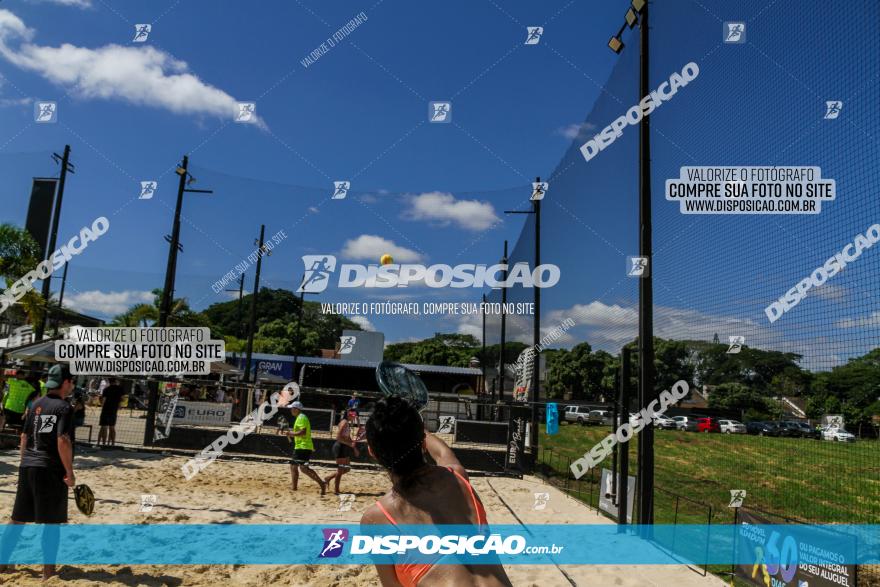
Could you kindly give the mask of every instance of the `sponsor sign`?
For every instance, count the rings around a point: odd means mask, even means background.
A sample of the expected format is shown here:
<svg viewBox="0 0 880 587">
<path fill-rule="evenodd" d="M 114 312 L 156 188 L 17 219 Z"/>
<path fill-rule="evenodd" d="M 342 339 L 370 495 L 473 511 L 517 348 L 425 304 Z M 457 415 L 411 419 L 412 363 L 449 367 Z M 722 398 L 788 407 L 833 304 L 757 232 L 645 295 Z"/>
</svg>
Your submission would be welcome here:
<svg viewBox="0 0 880 587">
<path fill-rule="evenodd" d="M 839 543 L 844 535 L 836 539 L 816 536 L 821 545 L 813 543 L 801 533 L 796 535 L 784 533 L 784 526 L 762 527 L 758 525 L 773 524 L 770 520 L 745 508 L 739 508 L 737 518 L 739 527 L 737 547 L 741 556 L 743 548 L 748 553 L 754 553 L 754 563 L 735 565 L 735 575 L 750 585 L 765 587 L 769 585 L 783 587 L 792 587 L 805 585 L 809 587 L 854 587 L 856 583 L 856 565 L 843 564 L 848 545 L 841 545 L 841 553 L 829 549 L 829 544 Z M 797 524 L 791 524 L 795 528 L 802 527 Z"/>
<path fill-rule="evenodd" d="M 616 518 L 618 517 L 618 506 L 615 497 L 615 486 L 616 482 L 611 471 L 603 468 L 600 481 L 599 509 Z M 632 523 L 633 508 L 636 479 L 632 476 L 628 476 L 627 487 L 627 522 Z"/>
<path fill-rule="evenodd" d="M 231 422 L 232 403 L 197 402 L 191 401 L 178 401 L 174 409 L 173 422 L 176 425 L 190 424 L 203 425 L 225 425 Z"/>
<path fill-rule="evenodd" d="M 510 421 L 508 426 L 507 449 L 505 460 L 505 466 L 506 470 L 512 470 L 521 473 L 526 472 L 525 451 L 527 431 L 527 427 L 531 414 L 530 408 L 521 406 L 510 406 Z"/>
</svg>

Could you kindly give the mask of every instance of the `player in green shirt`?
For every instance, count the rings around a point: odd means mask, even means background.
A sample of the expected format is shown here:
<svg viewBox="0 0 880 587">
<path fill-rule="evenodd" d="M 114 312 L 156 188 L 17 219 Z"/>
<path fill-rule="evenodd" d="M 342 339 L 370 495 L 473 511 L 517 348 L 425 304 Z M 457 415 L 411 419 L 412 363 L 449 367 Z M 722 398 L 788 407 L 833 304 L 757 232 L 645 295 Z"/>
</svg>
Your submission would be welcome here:
<svg viewBox="0 0 880 587">
<path fill-rule="evenodd" d="M 289 406 L 295 419 L 292 430 L 289 434 L 294 442 L 294 454 L 290 464 L 292 479 L 292 489 L 296 492 L 300 470 L 319 484 L 321 488 L 321 495 L 325 495 L 327 484 L 309 466 L 309 460 L 314 448 L 311 436 L 311 429 L 309 419 L 303 412 L 303 403 L 296 401 Z"/>
</svg>

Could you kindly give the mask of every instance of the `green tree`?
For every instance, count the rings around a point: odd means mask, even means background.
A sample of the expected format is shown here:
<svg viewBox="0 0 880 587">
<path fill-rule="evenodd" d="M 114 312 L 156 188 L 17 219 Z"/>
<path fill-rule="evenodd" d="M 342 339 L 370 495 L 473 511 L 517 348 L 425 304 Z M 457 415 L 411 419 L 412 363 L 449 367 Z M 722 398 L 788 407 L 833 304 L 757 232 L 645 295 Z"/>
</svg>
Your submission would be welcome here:
<svg viewBox="0 0 880 587">
<path fill-rule="evenodd" d="M 11 286 L 28 272 L 34 270 L 41 261 L 40 257 L 41 251 L 40 246 L 26 230 L 4 222 L 0 227 L 0 277 L 4 278 L 7 289 Z M 29 322 L 36 327 L 42 322 L 46 313 L 46 304 L 39 292 L 34 289 L 30 289 L 18 300 Z"/>
</svg>

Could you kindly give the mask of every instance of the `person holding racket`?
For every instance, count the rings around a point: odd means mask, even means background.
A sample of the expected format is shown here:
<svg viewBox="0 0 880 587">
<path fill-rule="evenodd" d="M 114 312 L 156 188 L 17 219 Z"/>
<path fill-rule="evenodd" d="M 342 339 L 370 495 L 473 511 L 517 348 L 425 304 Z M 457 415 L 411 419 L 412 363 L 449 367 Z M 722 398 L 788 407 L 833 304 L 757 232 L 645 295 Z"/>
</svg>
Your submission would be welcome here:
<svg viewBox="0 0 880 587">
<path fill-rule="evenodd" d="M 363 514 L 361 525 L 474 525 L 485 532 L 488 525 L 485 509 L 469 480 L 467 472 L 448 445 L 436 436 L 427 432 L 419 410 L 427 405 L 427 391 L 420 378 L 401 365 L 382 363 L 377 370 L 377 379 L 386 397 L 377 401 L 366 425 L 366 435 L 369 454 L 386 469 L 392 484 L 391 489 Z M 433 585 L 504 586 L 512 585 L 501 564 L 485 565 L 414 563 L 403 562 L 392 565 L 375 565 L 382 585 L 388 587 L 429 586 Z M 436 463 L 430 465 L 426 453 Z"/>
<path fill-rule="evenodd" d="M 358 457 L 360 453 L 355 441 L 352 437 L 352 430 L 351 425 L 357 423 L 357 412 L 353 409 L 345 411 L 338 425 L 336 439 L 332 448 L 332 452 L 337 464 L 337 469 L 335 473 L 324 479 L 325 484 L 329 486 L 329 482 L 335 479 L 334 484 L 334 493 L 340 494 L 340 483 L 342 475 L 350 470 L 351 456 Z"/>
<path fill-rule="evenodd" d="M 310 421 L 303 411 L 304 405 L 299 401 L 295 401 L 288 405 L 294 417 L 293 429 L 288 433 L 292 438 L 294 445 L 294 453 L 290 463 L 290 467 L 292 479 L 292 490 L 297 491 L 300 471 L 318 483 L 321 489 L 321 496 L 325 495 L 327 484 L 309 465 L 310 457 L 314 450 L 311 434 Z"/>
</svg>

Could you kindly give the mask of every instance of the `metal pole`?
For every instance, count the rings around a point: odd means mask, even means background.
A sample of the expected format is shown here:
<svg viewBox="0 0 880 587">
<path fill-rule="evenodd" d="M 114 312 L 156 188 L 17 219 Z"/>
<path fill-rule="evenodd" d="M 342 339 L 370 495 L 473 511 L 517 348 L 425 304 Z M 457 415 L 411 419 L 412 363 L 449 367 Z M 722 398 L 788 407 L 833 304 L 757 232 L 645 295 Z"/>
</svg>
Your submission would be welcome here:
<svg viewBox="0 0 880 587">
<path fill-rule="evenodd" d="M 297 317 L 297 329 L 296 327 L 297 339 L 295 345 L 295 353 L 293 358 L 292 377 L 294 381 L 298 381 L 297 373 L 298 359 L 298 354 L 300 354 L 300 347 L 302 335 L 302 329 L 301 331 L 305 291 L 300 291 L 300 304 Z M 301 284 L 305 279 L 304 275 Z"/>
<path fill-rule="evenodd" d="M 254 287 L 252 294 L 251 312 L 250 316 L 245 368 L 243 380 L 247 383 L 250 379 L 250 369 L 253 347 L 253 342 L 256 326 L 256 315 L 258 298 L 259 284 L 263 251 L 265 225 L 261 225 L 258 250 L 258 255 Z"/>
<path fill-rule="evenodd" d="M 485 401 L 485 396 L 487 384 L 486 379 L 486 313 L 485 309 L 486 299 L 486 295 L 482 293 L 482 302 L 483 304 L 481 313 L 482 319 L 482 341 L 481 364 L 481 378 L 482 376 L 480 395 L 483 399 L 482 401 Z M 494 397 L 491 398 L 494 402 Z"/>
<path fill-rule="evenodd" d="M 500 381 L 499 396 L 500 401 L 504 401 L 505 375 L 505 348 L 506 326 L 506 316 L 504 309 L 507 300 L 506 281 L 508 273 L 507 269 L 508 257 L 508 242 L 506 239 L 504 242 L 503 256 L 501 262 L 504 266 L 502 281 L 506 285 L 502 287 L 501 296 L 501 332 L 499 364 L 499 377 Z"/>
<path fill-rule="evenodd" d="M 624 526 L 627 522 L 628 510 L 628 501 L 629 443 L 618 443 L 617 447 L 618 457 L 618 480 L 617 484 L 618 506 L 618 523 Z M 630 402 L 630 351 L 629 347 L 623 347 L 620 355 L 619 388 L 619 410 L 621 414 L 628 414 Z"/>
<path fill-rule="evenodd" d="M 652 256 L 651 179 L 650 158 L 650 116 L 643 116 L 639 131 L 639 187 L 640 191 L 639 206 L 639 255 L 648 259 L 648 276 L 639 279 L 639 408 L 645 408 L 655 397 L 653 363 L 654 359 L 653 338 L 653 316 L 652 285 L 653 269 Z M 639 435 L 639 473 L 638 477 L 639 499 L 639 523 L 643 525 L 653 524 L 654 459 L 653 426 L 646 426 Z M 639 97 L 650 94 L 649 77 L 649 3 L 646 3 L 640 19 L 640 82 Z"/>
<path fill-rule="evenodd" d="M 55 250 L 63 196 L 69 164 L 69 158 L 71 149 L 69 145 L 65 145 L 61 161 L 61 168 L 55 201 L 49 245 L 46 251 L 47 259 Z M 38 324 L 34 339 L 37 343 L 42 340 L 48 318 L 49 310 L 49 302 L 51 286 L 50 277 L 42 281 L 42 287 L 41 292 L 44 303 L 44 315 L 42 319 Z"/>
<path fill-rule="evenodd" d="M 540 352 L 540 322 L 541 288 L 534 285 L 533 289 L 535 313 L 533 323 L 534 366 L 532 376 L 532 428 L 533 432 L 531 436 L 532 442 L 532 467 L 534 471 L 539 443 L 537 405 L 540 398 L 539 387 Z M 536 198 L 533 202 L 535 225 L 535 269 L 541 265 L 541 251 L 540 247 L 541 239 L 541 218 L 540 214 L 541 208 L 541 200 Z M 540 183 L 541 179 L 537 177 L 536 182 Z"/>
<path fill-rule="evenodd" d="M 184 155 L 178 172 L 180 177 L 174 217 L 165 278 L 159 316 L 159 327 L 166 327 L 174 294 L 176 265 L 179 244 L 180 226 L 180 218 L 184 193 L 186 186 L 188 163 L 188 156 Z"/>
<path fill-rule="evenodd" d="M 69 262 L 64 265 L 62 277 L 62 282 L 59 294 L 58 307 L 54 321 L 54 325 L 55 335 L 57 336 L 60 323 L 60 316 L 63 309 L 63 301 L 68 270 L 70 264 Z"/>
</svg>

